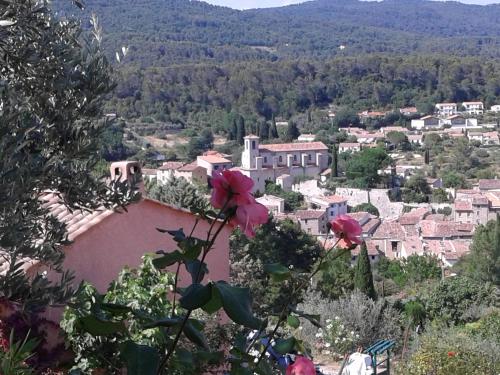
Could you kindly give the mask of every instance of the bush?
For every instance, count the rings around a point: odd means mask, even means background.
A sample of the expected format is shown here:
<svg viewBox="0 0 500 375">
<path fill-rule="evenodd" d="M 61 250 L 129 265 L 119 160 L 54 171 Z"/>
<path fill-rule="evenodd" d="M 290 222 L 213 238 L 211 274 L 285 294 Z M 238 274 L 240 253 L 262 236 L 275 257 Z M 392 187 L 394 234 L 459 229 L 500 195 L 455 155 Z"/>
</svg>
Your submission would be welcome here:
<svg viewBox="0 0 500 375">
<path fill-rule="evenodd" d="M 500 352 L 500 341 L 493 339 L 485 339 L 479 336 L 473 334 L 469 334 L 461 327 L 448 328 L 435 330 L 424 333 L 417 343 L 417 347 L 408 361 L 401 361 L 396 371 L 396 374 L 407 375 L 449 375 L 453 374 L 476 375 L 497 375 L 500 371 L 500 360 L 498 356 Z"/>
<path fill-rule="evenodd" d="M 398 311 L 393 308 L 382 298 L 376 301 L 373 300 L 361 293 L 356 291 L 349 295 L 342 297 L 335 301 L 324 299 L 320 294 L 313 292 L 308 292 L 303 303 L 298 306 L 298 309 L 307 313 L 321 315 L 321 321 L 324 327 L 328 326 L 327 320 L 333 321 L 337 321 L 343 325 L 342 331 L 348 332 L 349 340 L 352 341 L 351 348 L 343 348 L 343 350 L 353 350 L 359 345 L 366 347 L 381 338 L 388 339 L 400 340 L 402 333 L 400 323 L 401 316 Z M 312 347 L 323 347 L 323 342 L 316 337 L 318 333 L 318 329 L 308 322 L 304 322 L 302 326 L 301 335 Z"/>
</svg>

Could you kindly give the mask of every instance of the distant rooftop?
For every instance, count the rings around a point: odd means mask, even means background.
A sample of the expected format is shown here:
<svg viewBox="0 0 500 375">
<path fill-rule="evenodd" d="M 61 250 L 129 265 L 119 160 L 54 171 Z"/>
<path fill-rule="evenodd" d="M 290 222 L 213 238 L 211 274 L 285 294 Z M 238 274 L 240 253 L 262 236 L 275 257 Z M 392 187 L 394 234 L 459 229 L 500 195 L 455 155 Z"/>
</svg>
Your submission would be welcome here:
<svg viewBox="0 0 500 375">
<path fill-rule="evenodd" d="M 259 149 L 263 151 L 278 152 L 282 152 L 305 151 L 324 151 L 329 149 L 323 142 L 299 142 L 297 143 L 270 144 L 259 145 Z"/>
</svg>

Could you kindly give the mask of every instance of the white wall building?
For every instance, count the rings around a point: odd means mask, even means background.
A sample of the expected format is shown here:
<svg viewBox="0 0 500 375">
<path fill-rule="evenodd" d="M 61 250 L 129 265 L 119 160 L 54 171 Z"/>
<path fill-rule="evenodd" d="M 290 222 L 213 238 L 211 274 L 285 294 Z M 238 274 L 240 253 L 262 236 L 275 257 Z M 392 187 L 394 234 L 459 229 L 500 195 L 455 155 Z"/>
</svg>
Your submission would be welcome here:
<svg viewBox="0 0 500 375">
<path fill-rule="evenodd" d="M 259 203 L 260 203 L 265 206 L 268 210 L 274 214 L 280 214 L 285 212 L 285 200 L 282 198 L 272 195 L 266 195 L 266 194 L 261 197 L 255 199 Z"/>
<path fill-rule="evenodd" d="M 411 127 L 414 129 L 420 130 L 425 129 L 440 129 L 443 125 L 443 123 L 439 118 L 434 116 L 429 115 L 423 117 L 419 119 L 415 119 L 411 120 Z"/>
<path fill-rule="evenodd" d="M 298 142 L 311 142 L 315 141 L 316 135 L 314 134 L 302 134 L 297 138 Z"/>
<path fill-rule="evenodd" d="M 490 109 L 491 111 L 492 112 L 496 112 L 494 113 L 500 112 L 500 105 L 493 105 L 493 107 L 492 105 Z"/>
<path fill-rule="evenodd" d="M 315 206 L 319 207 L 326 210 L 328 220 L 332 220 L 338 216 L 347 213 L 347 198 L 339 195 L 329 195 L 327 196 L 316 196 L 310 198 L 310 203 Z"/>
<path fill-rule="evenodd" d="M 484 107 L 482 102 L 477 101 L 475 102 L 463 102 L 462 105 L 465 109 L 465 113 L 466 112 L 469 114 L 482 114 L 484 111 Z"/>
<path fill-rule="evenodd" d="M 462 130 L 469 129 L 480 128 L 480 126 L 478 126 L 478 121 L 477 119 L 469 118 L 465 118 L 464 116 L 460 115 L 453 115 L 443 120 L 443 124 L 450 125 L 452 130 L 453 129 Z"/>
<path fill-rule="evenodd" d="M 435 105 L 436 111 L 437 113 L 442 116 L 449 116 L 457 113 L 457 104 L 455 103 L 438 103 Z"/>
<path fill-rule="evenodd" d="M 196 162 L 199 167 L 205 168 L 207 172 L 206 172 L 208 176 L 212 176 L 213 171 L 220 171 L 225 169 L 229 169 L 233 167 L 232 161 L 228 159 L 222 154 L 215 151 L 209 151 L 198 157 Z"/>
<path fill-rule="evenodd" d="M 320 173 L 328 167 L 328 147 L 321 142 L 285 143 L 287 144 L 269 144 L 259 145 L 259 136 L 250 135 L 244 138 L 244 150 L 242 154 L 242 166 L 238 169 L 254 181 L 254 191 L 265 192 L 265 181 L 277 182 L 278 177 L 288 174 L 292 178 L 305 176 L 312 177 L 318 177 Z"/>
</svg>

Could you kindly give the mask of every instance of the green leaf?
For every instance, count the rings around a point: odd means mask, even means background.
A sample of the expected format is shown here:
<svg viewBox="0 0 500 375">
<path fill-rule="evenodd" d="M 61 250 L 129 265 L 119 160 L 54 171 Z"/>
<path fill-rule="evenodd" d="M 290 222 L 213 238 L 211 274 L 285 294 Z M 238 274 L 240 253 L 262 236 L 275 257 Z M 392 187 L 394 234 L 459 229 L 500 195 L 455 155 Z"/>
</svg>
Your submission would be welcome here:
<svg viewBox="0 0 500 375">
<path fill-rule="evenodd" d="M 131 341 L 128 341 L 123 344 L 121 355 L 126 364 L 127 372 L 128 375 L 156 375 L 160 361 L 159 355 L 156 349 L 143 345 L 139 345 Z"/>
<path fill-rule="evenodd" d="M 224 352 L 222 351 L 215 352 L 203 351 L 199 351 L 195 353 L 197 360 L 210 365 L 215 365 L 219 364 L 223 361 L 224 357 Z"/>
<path fill-rule="evenodd" d="M 206 313 L 211 314 L 212 314 L 218 311 L 223 307 L 222 300 L 220 296 L 220 294 L 217 288 L 212 285 L 211 292 L 211 297 L 207 304 L 205 304 L 202 308 Z"/>
<path fill-rule="evenodd" d="M 131 310 L 131 308 L 125 305 L 110 303 L 104 303 L 100 304 L 101 309 L 115 315 L 121 315 L 129 313 Z"/>
<path fill-rule="evenodd" d="M 201 282 L 206 274 L 208 273 L 208 269 L 207 264 L 197 259 L 190 261 L 186 261 L 185 264 L 186 269 L 191 276 L 192 278 L 192 283 L 196 284 Z M 200 270 L 201 267 L 201 272 Z"/>
<path fill-rule="evenodd" d="M 295 345 L 296 341 L 294 337 L 291 337 L 287 339 L 278 339 L 273 347 L 274 350 L 281 354 L 285 354 L 290 353 L 293 349 Z"/>
<path fill-rule="evenodd" d="M 321 317 L 319 314 L 308 314 L 297 310 L 292 308 L 292 311 L 299 316 L 309 321 L 310 323 L 319 328 L 321 327 L 320 321 Z"/>
<path fill-rule="evenodd" d="M 153 259 L 152 261 L 154 266 L 158 269 L 163 269 L 169 266 L 182 261 L 184 260 L 184 257 L 182 253 L 181 253 L 177 250 L 174 251 L 170 253 L 167 253 L 161 257 Z"/>
<path fill-rule="evenodd" d="M 210 302 L 212 295 L 212 284 L 210 283 L 204 286 L 200 284 L 191 284 L 184 292 L 182 296 L 179 301 L 182 307 L 188 310 L 194 310 L 203 306 Z"/>
<path fill-rule="evenodd" d="M 286 267 L 278 263 L 274 263 L 272 264 L 268 264 L 264 265 L 264 270 L 265 272 L 270 274 L 273 281 L 274 281 L 278 282 L 283 281 L 291 277 L 291 273 L 289 269 Z"/>
<path fill-rule="evenodd" d="M 206 245 L 206 241 L 197 238 L 189 237 L 179 242 L 179 246 L 183 252 L 184 258 L 188 260 L 194 260 L 198 258 L 202 251 L 204 246 Z"/>
<path fill-rule="evenodd" d="M 296 316 L 290 315 L 287 318 L 287 324 L 291 327 L 296 329 L 297 328 L 300 326 L 300 321 Z"/>
<path fill-rule="evenodd" d="M 203 325 L 198 321 L 194 319 L 189 319 L 185 325 L 183 331 L 187 338 L 192 342 L 197 345 L 206 349 L 208 349 L 208 345 L 206 341 L 205 337 L 202 331 Z"/>
<path fill-rule="evenodd" d="M 104 336 L 127 331 L 123 321 L 108 321 L 102 320 L 92 315 L 91 315 L 80 318 L 78 321 L 82 329 L 91 334 L 95 336 Z"/>
<path fill-rule="evenodd" d="M 252 312 L 252 299 L 248 288 L 235 287 L 230 285 L 224 281 L 218 281 L 215 285 L 219 292 L 222 302 L 224 310 L 233 321 L 246 327 L 256 329 L 260 329 L 263 324 L 263 322 L 255 317 Z"/>
<path fill-rule="evenodd" d="M 145 330 L 146 329 L 158 327 L 172 327 L 177 325 L 181 323 L 182 319 L 180 318 L 164 318 L 144 325 Z"/>
<path fill-rule="evenodd" d="M 264 361 L 261 361 L 255 370 L 256 370 L 257 374 L 262 375 L 272 375 L 273 373 L 272 367 L 271 366 L 268 362 L 267 360 L 262 360 Z"/>
</svg>

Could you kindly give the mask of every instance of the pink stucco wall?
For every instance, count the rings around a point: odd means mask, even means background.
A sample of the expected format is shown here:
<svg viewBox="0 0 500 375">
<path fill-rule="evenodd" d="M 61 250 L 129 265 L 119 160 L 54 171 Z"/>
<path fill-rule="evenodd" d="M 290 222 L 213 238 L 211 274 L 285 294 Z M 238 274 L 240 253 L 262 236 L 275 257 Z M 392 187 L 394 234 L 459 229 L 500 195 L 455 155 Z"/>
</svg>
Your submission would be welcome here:
<svg viewBox="0 0 500 375">
<path fill-rule="evenodd" d="M 120 214 L 112 214 L 76 238 L 73 243 L 65 248 L 65 255 L 64 268 L 73 271 L 75 275 L 75 287 L 83 280 L 90 282 L 101 292 L 105 291 L 110 283 L 125 266 L 135 267 L 140 264 L 142 256 L 146 253 L 153 253 L 158 250 L 172 251 L 176 249 L 176 244 L 169 235 L 158 232 L 155 228 L 170 229 L 176 229 L 183 228 L 185 233 L 189 234 L 195 222 L 195 216 L 187 212 L 175 209 L 157 202 L 149 200 L 144 200 L 139 203 L 131 205 L 127 207 L 128 212 Z M 229 280 L 229 237 L 233 228 L 227 225 L 221 232 L 213 248 L 207 257 L 206 262 L 208 266 L 209 273 L 204 280 Z M 194 233 L 196 237 L 205 238 L 210 224 L 201 220 Z M 185 268 L 181 266 L 180 286 L 190 284 L 191 279 Z"/>
</svg>

